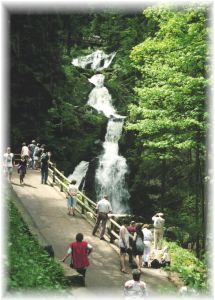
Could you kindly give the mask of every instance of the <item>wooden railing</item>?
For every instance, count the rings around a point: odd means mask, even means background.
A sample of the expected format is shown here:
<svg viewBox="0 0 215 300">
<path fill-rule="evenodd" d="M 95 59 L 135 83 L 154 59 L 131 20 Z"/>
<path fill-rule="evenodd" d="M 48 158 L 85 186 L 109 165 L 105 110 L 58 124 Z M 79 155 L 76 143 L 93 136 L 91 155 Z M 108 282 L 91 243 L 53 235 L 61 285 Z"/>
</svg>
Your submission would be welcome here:
<svg viewBox="0 0 215 300">
<path fill-rule="evenodd" d="M 97 215 L 96 212 L 96 203 L 94 202 L 86 196 L 83 192 L 79 191 L 76 197 L 77 202 L 76 209 L 79 213 L 93 225 L 95 224 Z M 49 162 L 49 180 L 52 179 L 52 185 L 57 185 L 62 193 L 66 193 L 68 189 L 70 182 L 66 176 L 56 168 L 56 164 L 51 162 Z M 110 214 L 109 217 L 107 224 L 106 236 L 108 237 L 111 243 L 115 243 L 114 242 L 115 239 L 119 239 L 119 232 L 120 226 L 116 221 L 115 219 L 118 218 L 122 217 L 126 217 L 128 215 Z"/>
<path fill-rule="evenodd" d="M 83 192 L 79 191 L 76 198 L 77 202 L 76 209 L 87 221 L 93 225 L 95 224 L 97 215 L 96 212 L 96 203 L 87 197 Z M 54 186 L 58 186 L 61 192 L 65 194 L 65 198 L 67 193 L 67 192 L 70 182 L 67 177 L 63 174 L 63 171 L 59 171 L 56 167 L 56 164 L 50 161 L 49 162 L 49 169 L 48 167 L 49 175 L 49 181 L 51 181 L 51 185 Z M 126 215 L 114 214 L 110 214 L 109 217 L 106 228 L 107 228 L 106 233 L 106 235 L 109 239 L 111 243 L 115 243 L 114 242 L 115 239 L 119 239 L 119 233 L 120 225 L 116 222 L 116 218 L 125 217 L 126 217 Z M 20 160 L 20 154 L 14 154 L 15 162 L 16 166 Z"/>
</svg>

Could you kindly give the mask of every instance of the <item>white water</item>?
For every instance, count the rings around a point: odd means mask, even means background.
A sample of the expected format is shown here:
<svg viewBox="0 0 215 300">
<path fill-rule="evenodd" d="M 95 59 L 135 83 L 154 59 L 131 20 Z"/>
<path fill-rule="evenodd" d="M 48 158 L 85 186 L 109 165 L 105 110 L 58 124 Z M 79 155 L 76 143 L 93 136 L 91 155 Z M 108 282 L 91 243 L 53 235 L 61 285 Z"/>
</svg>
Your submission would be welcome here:
<svg viewBox="0 0 215 300">
<path fill-rule="evenodd" d="M 96 186 L 97 198 L 101 199 L 103 195 L 107 194 L 108 195 L 112 205 L 113 212 L 118 213 L 123 213 L 129 211 L 128 207 L 127 202 L 130 196 L 125 186 L 125 176 L 128 170 L 125 158 L 119 155 L 119 151 L 118 142 L 121 136 L 123 124 L 123 119 L 110 119 L 108 123 L 107 130 L 105 138 L 105 142 L 103 144 L 103 152 L 99 158 L 99 166 L 96 172 L 96 179 L 95 177 Z"/>
<path fill-rule="evenodd" d="M 121 136 L 124 119 L 126 117 L 118 115 L 112 103 L 112 98 L 104 84 L 104 74 L 96 74 L 88 80 L 95 85 L 95 86 L 89 95 L 88 104 L 93 107 L 98 111 L 101 112 L 109 119 L 104 143 L 103 144 L 103 152 L 99 157 L 99 165 L 96 171 L 95 178 L 97 200 L 99 200 L 106 194 L 107 194 L 112 205 L 113 213 L 125 213 L 129 211 L 128 204 L 128 200 L 130 196 L 126 188 L 125 177 L 128 170 L 125 158 L 119 155 L 119 149 L 118 142 Z M 84 57 L 80 57 L 71 62 L 75 65 L 84 68 L 87 66 L 91 65 L 91 68 L 97 70 L 97 71 L 110 65 L 111 62 L 116 53 L 114 53 L 107 55 L 99 50 L 92 54 Z M 102 67 L 101 59 L 104 62 Z"/>
<path fill-rule="evenodd" d="M 82 161 L 75 167 L 75 168 L 73 173 L 68 176 L 68 178 L 70 181 L 74 179 L 75 181 L 76 179 L 76 183 L 77 187 L 79 187 L 82 181 L 85 177 L 88 169 L 89 163 L 90 162 Z"/>
<path fill-rule="evenodd" d="M 72 64 L 75 66 L 82 67 L 80 68 L 85 68 L 90 65 L 91 69 L 99 71 L 109 66 L 113 59 L 116 54 L 116 52 L 114 52 L 108 55 L 106 54 L 101 50 L 98 50 L 87 56 L 82 56 L 75 59 L 73 59 Z"/>
</svg>

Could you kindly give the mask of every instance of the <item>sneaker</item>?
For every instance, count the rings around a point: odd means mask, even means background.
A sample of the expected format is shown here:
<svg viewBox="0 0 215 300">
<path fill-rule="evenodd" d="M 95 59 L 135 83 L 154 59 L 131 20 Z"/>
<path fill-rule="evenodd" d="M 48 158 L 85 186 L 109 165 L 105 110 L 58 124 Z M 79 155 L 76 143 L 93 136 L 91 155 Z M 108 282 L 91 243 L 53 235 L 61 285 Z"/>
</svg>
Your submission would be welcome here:
<svg viewBox="0 0 215 300">
<path fill-rule="evenodd" d="M 105 238 L 104 237 L 100 237 L 100 240 L 105 240 Z"/>
</svg>

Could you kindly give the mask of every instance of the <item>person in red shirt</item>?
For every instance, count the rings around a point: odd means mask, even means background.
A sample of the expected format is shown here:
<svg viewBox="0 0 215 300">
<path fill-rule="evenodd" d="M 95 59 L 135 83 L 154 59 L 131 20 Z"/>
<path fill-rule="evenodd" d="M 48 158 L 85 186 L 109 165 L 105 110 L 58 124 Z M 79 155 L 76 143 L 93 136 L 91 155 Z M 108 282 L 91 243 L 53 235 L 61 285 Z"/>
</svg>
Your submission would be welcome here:
<svg viewBox="0 0 215 300">
<path fill-rule="evenodd" d="M 92 247 L 90 244 L 83 240 L 84 237 L 82 233 L 78 233 L 76 236 L 76 241 L 69 244 L 69 247 L 66 254 L 65 255 L 60 261 L 63 262 L 70 256 L 71 256 L 71 262 L 70 266 L 75 269 L 77 270 L 77 272 L 84 276 L 82 277 L 85 278 L 86 270 L 89 265 L 89 261 L 88 257 L 89 255 L 92 251 Z"/>
</svg>

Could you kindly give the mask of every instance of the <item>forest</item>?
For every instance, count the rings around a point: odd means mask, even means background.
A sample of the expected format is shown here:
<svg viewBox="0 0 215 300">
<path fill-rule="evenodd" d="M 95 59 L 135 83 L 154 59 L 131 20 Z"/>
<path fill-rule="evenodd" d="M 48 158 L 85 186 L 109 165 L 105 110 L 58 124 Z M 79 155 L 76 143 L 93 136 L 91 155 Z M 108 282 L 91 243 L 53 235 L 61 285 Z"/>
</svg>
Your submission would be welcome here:
<svg viewBox="0 0 215 300">
<path fill-rule="evenodd" d="M 52 159 L 57 165 L 58 169 L 69 175 L 78 163 L 83 160 L 92 161 L 102 150 L 101 144 L 104 138 L 107 122 L 105 117 L 87 105 L 88 96 L 92 88 L 88 78 L 94 74 L 90 69 L 77 68 L 70 62 L 75 58 L 90 54 L 99 49 L 108 54 L 114 51 L 117 53 L 109 67 L 99 72 L 105 75 L 105 85 L 111 94 L 114 105 L 119 113 L 126 116 L 119 146 L 120 153 L 126 158 L 129 169 L 126 182 L 130 196 L 129 203 L 131 214 L 142 217 L 145 222 L 151 222 L 151 218 L 158 210 L 164 213 L 167 227 L 173 230 L 177 240 L 184 244 L 191 242 L 198 258 L 203 256 L 208 242 L 208 210 L 207 187 L 210 180 L 207 168 L 207 160 L 210 155 L 207 148 L 207 137 L 209 128 L 208 95 L 210 88 L 210 33 L 210 7 L 203 5 L 189 5 L 177 7 L 164 5 L 164 6 L 147 7 L 142 11 L 132 13 L 115 10 L 93 11 L 82 13 L 73 12 L 63 13 L 12 13 L 8 16 L 10 27 L 9 36 L 10 76 L 10 100 L 9 133 L 11 146 L 13 153 L 20 153 L 22 142 L 30 143 L 32 139 L 47 144 L 52 154 Z"/>
</svg>

